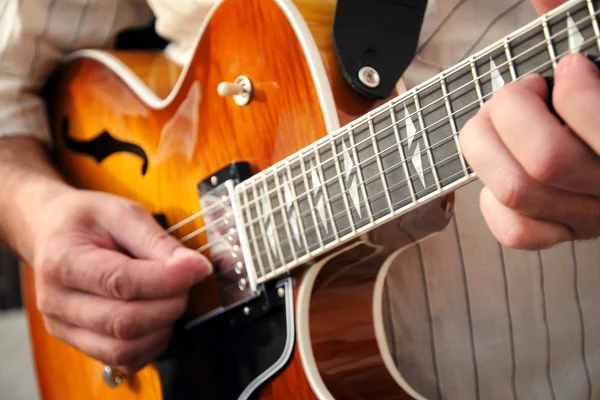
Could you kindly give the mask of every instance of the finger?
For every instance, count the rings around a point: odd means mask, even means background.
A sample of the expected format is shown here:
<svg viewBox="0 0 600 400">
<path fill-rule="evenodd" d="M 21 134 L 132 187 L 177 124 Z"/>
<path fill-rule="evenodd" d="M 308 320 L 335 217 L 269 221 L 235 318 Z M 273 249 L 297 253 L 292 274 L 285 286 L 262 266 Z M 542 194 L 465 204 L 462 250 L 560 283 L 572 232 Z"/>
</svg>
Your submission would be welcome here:
<svg viewBox="0 0 600 400">
<path fill-rule="evenodd" d="M 556 223 L 535 219 L 524 215 L 505 206 L 497 200 L 488 188 L 484 188 L 481 193 L 480 198 L 480 204 L 483 216 L 490 229 L 499 242 L 508 247 L 520 249 L 534 249 L 547 248 L 555 245 L 561 242 L 571 240 L 572 236 L 571 232 L 566 226 Z"/>
<path fill-rule="evenodd" d="M 478 114 L 465 125 L 459 137 L 461 148 L 470 165 L 485 185 L 489 187 L 499 201 L 507 207 L 518 210 L 532 216 L 540 215 L 544 206 L 542 201 L 547 198 L 547 191 L 545 187 L 537 183 L 526 174 L 502 142 L 493 125 L 490 114 L 493 100 L 483 107 Z"/>
<path fill-rule="evenodd" d="M 170 326 L 184 313 L 187 303 L 187 296 L 151 301 L 139 301 L 123 302 L 115 300 L 102 298 L 82 292 L 69 291 L 51 286 L 38 291 L 37 305 L 40 312 L 44 315 L 68 324 L 106 336 L 124 340 L 136 339 Z"/>
<path fill-rule="evenodd" d="M 121 246 L 134 257 L 161 261 L 166 264 L 172 261 L 173 257 L 181 251 L 188 255 L 188 262 L 197 264 L 199 268 L 205 268 L 208 261 L 199 252 L 191 252 L 179 241 L 174 237 L 166 232 L 150 215 L 145 209 L 136 203 L 126 203 L 127 206 L 113 208 L 107 216 L 99 221 L 116 241 Z"/>
<path fill-rule="evenodd" d="M 534 7 L 539 15 L 544 14 L 562 4 L 566 2 L 568 0 L 532 0 L 532 3 Z"/>
<path fill-rule="evenodd" d="M 57 338 L 83 352 L 93 358 L 110 366 L 128 366 L 134 366 L 145 365 L 153 360 L 159 355 L 165 351 L 168 346 L 171 333 L 171 329 L 165 329 L 153 333 L 142 338 L 127 341 L 103 336 L 80 328 L 69 325 L 45 316 L 44 320 L 46 328 L 49 334 Z"/>
<path fill-rule="evenodd" d="M 466 124 L 460 136 L 460 144 L 467 160 L 482 181 L 491 191 L 499 202 L 505 206 L 533 218 L 564 224 L 577 234 L 578 238 L 590 237 L 600 233 L 600 201 L 589 196 L 572 193 L 538 183 L 528 176 L 504 145 L 491 121 L 490 114 L 491 101 L 483 107 L 481 111 Z"/>
<path fill-rule="evenodd" d="M 194 256 L 190 257 L 187 251 L 176 254 L 166 265 L 159 261 L 136 260 L 116 251 L 91 246 L 80 246 L 67 253 L 65 257 L 49 265 L 42 265 L 42 272 L 39 279 L 47 279 L 58 284 L 74 289 L 99 295 L 108 298 L 123 300 L 136 300 L 163 298 L 176 296 L 187 292 L 191 287 L 205 278 L 210 274 L 210 264 L 199 266 L 194 262 Z"/>
<path fill-rule="evenodd" d="M 561 60 L 556 70 L 555 83 L 553 94 L 553 103 L 557 112 L 571 128 L 596 154 L 600 154 L 600 114 L 597 109 L 600 99 L 600 73 L 595 65 L 581 54 L 572 54 Z"/>
<path fill-rule="evenodd" d="M 566 190 L 586 194 L 600 194 L 600 159 L 547 109 L 548 90 L 545 80 L 539 75 L 531 75 L 500 90 L 494 97 L 490 113 L 491 120 L 502 141 L 530 177 L 539 182 Z"/>
</svg>

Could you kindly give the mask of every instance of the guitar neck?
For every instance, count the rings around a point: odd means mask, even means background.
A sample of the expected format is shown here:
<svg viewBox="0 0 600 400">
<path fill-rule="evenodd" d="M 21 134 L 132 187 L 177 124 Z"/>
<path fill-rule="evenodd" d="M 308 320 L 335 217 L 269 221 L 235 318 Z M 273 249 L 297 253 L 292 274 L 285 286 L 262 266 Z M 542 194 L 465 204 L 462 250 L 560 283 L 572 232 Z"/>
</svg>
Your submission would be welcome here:
<svg viewBox="0 0 600 400">
<path fill-rule="evenodd" d="M 516 32 L 344 127 L 238 185 L 236 190 L 252 256 L 251 266 L 258 284 L 277 277 L 330 249 L 438 197 L 444 195 L 476 178 L 460 150 L 458 134 L 467 121 L 504 85 L 525 75 L 535 73 L 551 78 L 559 59 L 572 52 L 580 52 L 597 57 L 600 49 L 597 15 L 598 0 L 572 0 Z"/>
</svg>

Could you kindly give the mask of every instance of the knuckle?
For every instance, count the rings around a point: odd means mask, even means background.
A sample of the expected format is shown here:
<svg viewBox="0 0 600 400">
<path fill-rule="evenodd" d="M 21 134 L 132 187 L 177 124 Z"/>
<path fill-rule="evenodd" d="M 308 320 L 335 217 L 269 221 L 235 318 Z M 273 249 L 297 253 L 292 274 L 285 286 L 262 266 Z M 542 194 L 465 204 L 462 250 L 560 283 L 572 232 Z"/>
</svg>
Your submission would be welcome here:
<svg viewBox="0 0 600 400">
<path fill-rule="evenodd" d="M 517 249 L 521 249 L 528 248 L 529 244 L 530 236 L 523 225 L 519 224 L 514 224 L 509 227 L 503 232 L 499 234 L 498 240 L 505 246 L 509 248 Z"/>
<path fill-rule="evenodd" d="M 133 284 L 127 273 L 125 273 L 123 268 L 118 267 L 113 270 L 105 272 L 101 278 L 101 281 L 104 282 L 103 287 L 107 294 L 118 300 L 127 301 L 133 299 Z"/>
<path fill-rule="evenodd" d="M 111 365 L 126 365 L 133 364 L 136 356 L 128 345 L 125 343 L 120 342 L 112 346 L 107 357 L 107 362 Z"/>
<path fill-rule="evenodd" d="M 146 212 L 144 208 L 141 204 L 134 201 L 127 200 L 123 200 L 123 207 L 122 211 L 128 214 L 138 215 L 142 215 Z"/>
<path fill-rule="evenodd" d="M 535 154 L 525 160 L 523 165 L 528 174 L 535 180 L 542 183 L 552 183 L 559 179 L 565 159 L 565 153 L 553 145 L 550 148 Z"/>
<path fill-rule="evenodd" d="M 159 248 L 163 247 L 171 241 L 171 237 L 170 236 L 166 231 L 162 230 L 157 230 L 149 235 L 148 238 L 148 246 L 150 246 L 150 248 Z"/>
<path fill-rule="evenodd" d="M 139 219 L 143 218 L 147 212 L 142 205 L 134 201 L 124 200 L 120 207 L 120 214 L 121 218 L 128 219 L 132 218 Z"/>
<path fill-rule="evenodd" d="M 495 191 L 495 195 L 498 201 L 507 207 L 513 209 L 522 209 L 526 203 L 527 197 L 527 192 L 529 188 L 528 179 L 520 174 L 514 174 L 500 181 Z"/>
<path fill-rule="evenodd" d="M 116 314 L 112 319 L 110 328 L 109 332 L 115 337 L 121 340 L 126 340 L 133 339 L 134 335 L 133 326 L 129 319 L 124 315 L 120 314 Z"/>
<path fill-rule="evenodd" d="M 34 265 L 36 276 L 41 282 L 51 282 L 61 284 L 63 284 L 73 279 L 71 266 L 75 264 L 79 253 L 66 246 L 63 251 L 58 250 L 49 246 L 44 246 L 41 250 L 39 256 Z"/>
</svg>

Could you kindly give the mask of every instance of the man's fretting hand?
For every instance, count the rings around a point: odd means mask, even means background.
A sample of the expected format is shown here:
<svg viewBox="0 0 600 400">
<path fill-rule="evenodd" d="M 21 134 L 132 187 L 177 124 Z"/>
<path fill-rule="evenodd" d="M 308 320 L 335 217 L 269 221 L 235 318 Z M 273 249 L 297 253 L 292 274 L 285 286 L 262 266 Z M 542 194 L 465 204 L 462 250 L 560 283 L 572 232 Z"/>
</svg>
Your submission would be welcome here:
<svg viewBox="0 0 600 400">
<path fill-rule="evenodd" d="M 551 100 L 545 80 L 539 75 L 528 76 L 499 90 L 465 126 L 460 135 L 460 143 L 466 158 L 485 185 L 480 198 L 482 212 L 495 237 L 506 246 L 517 248 L 544 248 L 568 240 L 600 237 L 600 113 L 597 108 L 600 103 L 600 73 L 596 66 L 581 54 L 573 54 L 561 60 L 555 72 L 555 83 Z M 548 109 L 549 100 L 564 123 Z"/>
<path fill-rule="evenodd" d="M 96 359 L 127 372 L 134 372 L 152 360 L 167 347 L 174 321 L 185 311 L 189 288 L 211 273 L 210 263 L 195 251 L 185 248 L 174 238 L 166 233 L 142 207 L 125 199 L 106 194 L 76 190 L 67 190 L 51 200 L 35 213 L 39 217 L 33 245 L 33 259 L 36 281 L 37 305 L 44 318 L 46 328 L 50 334 L 79 349 Z"/>
</svg>

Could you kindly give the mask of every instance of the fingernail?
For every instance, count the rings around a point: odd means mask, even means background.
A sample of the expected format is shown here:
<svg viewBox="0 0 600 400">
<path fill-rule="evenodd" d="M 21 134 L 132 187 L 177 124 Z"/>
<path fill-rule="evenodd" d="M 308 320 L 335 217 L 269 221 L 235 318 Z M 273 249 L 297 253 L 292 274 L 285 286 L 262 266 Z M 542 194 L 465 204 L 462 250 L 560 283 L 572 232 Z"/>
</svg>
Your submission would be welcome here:
<svg viewBox="0 0 600 400">
<path fill-rule="evenodd" d="M 572 66 L 578 57 L 583 57 L 578 53 L 574 53 L 576 54 L 570 54 L 566 56 L 562 59 L 559 62 L 555 72 L 555 77 L 558 78 L 567 72 Z"/>
<path fill-rule="evenodd" d="M 186 247 L 178 247 L 173 251 L 172 256 L 173 259 L 186 257 L 195 256 L 199 254 L 195 251 Z"/>
<path fill-rule="evenodd" d="M 191 273 L 191 279 L 194 284 L 198 283 L 202 281 L 212 274 L 213 270 L 212 266 L 207 260 L 207 262 L 198 267 L 193 269 Z"/>
<path fill-rule="evenodd" d="M 193 260 L 195 264 L 191 272 L 191 280 L 194 282 L 200 282 L 213 272 L 213 268 L 211 263 L 205 256 L 198 252 L 194 250 L 190 249 L 186 247 L 178 247 L 173 251 L 172 256 L 174 260 L 185 258 L 189 258 Z"/>
</svg>

